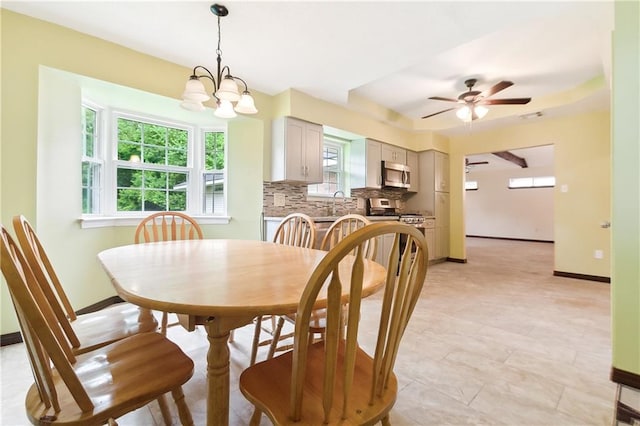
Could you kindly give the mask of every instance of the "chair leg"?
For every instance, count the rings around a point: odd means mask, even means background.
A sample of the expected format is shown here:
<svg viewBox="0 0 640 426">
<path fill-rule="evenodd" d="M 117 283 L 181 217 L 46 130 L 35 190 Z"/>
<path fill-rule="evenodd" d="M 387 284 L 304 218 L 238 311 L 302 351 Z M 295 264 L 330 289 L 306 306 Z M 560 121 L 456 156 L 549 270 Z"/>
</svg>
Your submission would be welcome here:
<svg viewBox="0 0 640 426">
<path fill-rule="evenodd" d="M 114 420 L 116 419 L 110 418 L 109 417 L 107 425 L 110 426 L 118 426 L 118 423 Z"/>
<path fill-rule="evenodd" d="M 381 422 L 382 426 L 391 426 L 390 420 L 389 419 L 389 415 L 387 414 L 386 416 L 382 418 Z"/>
<path fill-rule="evenodd" d="M 163 312 L 162 314 L 161 327 L 161 334 L 164 336 L 166 336 L 168 325 L 168 314 L 167 312 Z"/>
<path fill-rule="evenodd" d="M 250 365 L 254 365 L 256 360 L 259 343 L 260 334 L 261 334 L 262 317 L 260 316 L 255 319 L 255 328 L 250 361 Z"/>
<path fill-rule="evenodd" d="M 274 331 L 267 358 L 268 359 L 272 359 L 277 348 L 278 343 L 280 339 L 281 332 L 285 321 L 284 317 L 280 316 L 278 322 Z"/>
<path fill-rule="evenodd" d="M 193 426 L 194 424 L 189 408 L 185 401 L 184 394 L 182 390 L 182 386 L 172 390 L 173 398 L 178 410 L 180 420 L 182 425 L 187 426 Z"/>
<path fill-rule="evenodd" d="M 228 342 L 230 343 L 234 343 L 235 340 L 234 335 L 234 330 L 231 330 L 229 336 Z"/>
<path fill-rule="evenodd" d="M 250 426 L 258 426 L 260 423 L 262 412 L 257 408 L 255 408 L 255 409 L 249 423 Z"/>
<path fill-rule="evenodd" d="M 170 426 L 172 423 L 172 418 L 170 410 L 166 401 L 166 398 L 164 394 L 157 398 L 157 401 L 160 407 L 160 409 L 165 425 Z"/>
</svg>

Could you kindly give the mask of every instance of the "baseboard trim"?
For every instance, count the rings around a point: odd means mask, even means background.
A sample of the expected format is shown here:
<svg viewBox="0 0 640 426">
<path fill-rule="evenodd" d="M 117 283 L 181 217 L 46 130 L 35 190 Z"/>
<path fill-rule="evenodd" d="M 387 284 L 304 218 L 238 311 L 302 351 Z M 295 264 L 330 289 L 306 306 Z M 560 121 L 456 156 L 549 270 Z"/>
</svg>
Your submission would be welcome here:
<svg viewBox="0 0 640 426">
<path fill-rule="evenodd" d="M 22 337 L 20 332 L 14 332 L 12 333 L 4 334 L 0 336 L 0 346 L 5 346 L 20 343 L 22 343 Z"/>
<path fill-rule="evenodd" d="M 462 258 L 457 258 L 447 257 L 446 260 L 450 262 L 457 263 L 467 263 L 467 259 L 466 258 L 460 259 Z"/>
<path fill-rule="evenodd" d="M 124 302 L 121 298 L 117 296 L 113 296 L 106 299 L 100 301 L 76 311 L 76 314 L 80 315 L 98 311 L 103 309 L 114 304 Z M 4 346 L 23 342 L 22 336 L 20 332 L 13 332 L 1 335 L 0 336 L 0 346 Z"/>
<path fill-rule="evenodd" d="M 610 379 L 614 382 L 640 390 L 640 374 L 638 374 L 623 370 L 612 367 L 610 375 Z"/>
<path fill-rule="evenodd" d="M 583 274 L 558 271 L 554 270 L 552 275 L 556 276 L 570 278 L 586 280 L 606 283 L 610 283 L 611 281 L 610 277 L 599 276 Z"/>
<path fill-rule="evenodd" d="M 125 302 L 118 296 L 113 296 L 106 299 L 100 301 L 81 309 L 75 312 L 77 315 L 81 315 L 98 311 L 115 304 Z"/>
<path fill-rule="evenodd" d="M 518 238 L 502 237 L 490 236 L 470 235 L 466 235 L 466 237 L 475 238 L 493 239 L 502 240 L 516 241 L 531 242 L 552 243 L 554 243 L 554 240 L 548 240 L 532 239 Z"/>
</svg>

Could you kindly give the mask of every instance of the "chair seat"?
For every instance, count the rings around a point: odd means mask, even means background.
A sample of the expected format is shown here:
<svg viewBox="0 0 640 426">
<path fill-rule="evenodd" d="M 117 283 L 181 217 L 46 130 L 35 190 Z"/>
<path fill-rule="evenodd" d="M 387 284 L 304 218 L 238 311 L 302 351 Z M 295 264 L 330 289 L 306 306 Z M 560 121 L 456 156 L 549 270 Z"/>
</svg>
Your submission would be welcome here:
<svg viewBox="0 0 640 426">
<path fill-rule="evenodd" d="M 80 315 L 71 324 L 81 343 L 80 348 L 74 348 L 74 352 L 79 354 L 88 352 L 105 345 L 139 333 L 151 332 L 157 330 L 158 324 L 150 310 L 128 303 L 118 303 L 98 311 Z"/>
<path fill-rule="evenodd" d="M 39 419 L 45 416 L 56 417 L 55 424 L 104 424 L 111 418 L 117 418 L 156 399 L 159 394 L 169 392 L 188 381 L 193 374 L 194 366 L 193 361 L 182 352 L 179 347 L 158 333 L 141 333 L 108 345 L 89 353 L 78 355 L 73 368 L 95 407 L 93 411 L 83 413 L 74 401 L 67 387 L 62 383 L 59 374 L 54 370 L 53 379 L 58 392 L 61 409 L 59 413 L 55 413 L 53 408 L 46 409 L 40 398 L 35 383 L 28 391 L 25 403 L 28 417 L 33 424 L 39 424 Z"/>
<path fill-rule="evenodd" d="M 276 424 L 290 425 L 313 424 L 321 424 L 324 418 L 322 396 L 322 374 L 308 374 L 324 370 L 324 342 L 320 341 L 309 347 L 306 369 L 307 373 L 303 393 L 301 422 L 294 422 L 289 418 L 290 388 L 293 352 L 287 352 L 279 356 L 256 364 L 246 369 L 240 376 L 240 388 L 245 397 L 268 416 Z M 394 405 L 397 393 L 397 379 L 392 372 L 386 391 L 369 406 L 369 401 L 372 381 L 373 359 L 358 347 L 356 354 L 353 388 L 346 419 L 341 420 L 342 394 L 342 374 L 336 375 L 333 409 L 330 424 L 351 425 L 374 424 L 386 416 Z M 344 341 L 338 347 L 337 371 L 342 371 L 344 359 Z"/>
</svg>

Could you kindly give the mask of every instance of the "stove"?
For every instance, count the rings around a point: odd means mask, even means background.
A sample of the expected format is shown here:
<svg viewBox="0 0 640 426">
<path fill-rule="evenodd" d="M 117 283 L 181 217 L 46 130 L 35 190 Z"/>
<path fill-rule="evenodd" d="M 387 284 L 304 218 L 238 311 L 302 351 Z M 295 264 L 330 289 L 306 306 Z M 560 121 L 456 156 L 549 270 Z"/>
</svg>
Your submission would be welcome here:
<svg viewBox="0 0 640 426">
<path fill-rule="evenodd" d="M 414 226 L 419 227 L 423 225 L 425 220 L 425 217 L 421 215 L 415 214 L 403 214 L 402 216 L 401 214 L 399 221 L 403 223 L 414 225 Z"/>
</svg>

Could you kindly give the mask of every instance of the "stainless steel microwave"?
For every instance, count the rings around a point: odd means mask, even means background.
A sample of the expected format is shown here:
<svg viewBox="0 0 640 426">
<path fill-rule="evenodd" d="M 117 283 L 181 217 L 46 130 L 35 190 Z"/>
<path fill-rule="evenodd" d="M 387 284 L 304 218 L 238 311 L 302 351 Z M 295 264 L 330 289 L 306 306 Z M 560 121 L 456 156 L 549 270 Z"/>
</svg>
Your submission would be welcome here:
<svg viewBox="0 0 640 426">
<path fill-rule="evenodd" d="M 411 171 L 410 167 L 405 165 L 386 161 L 382 161 L 382 187 L 401 188 L 409 188 L 411 181 Z"/>
</svg>

